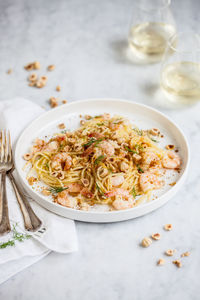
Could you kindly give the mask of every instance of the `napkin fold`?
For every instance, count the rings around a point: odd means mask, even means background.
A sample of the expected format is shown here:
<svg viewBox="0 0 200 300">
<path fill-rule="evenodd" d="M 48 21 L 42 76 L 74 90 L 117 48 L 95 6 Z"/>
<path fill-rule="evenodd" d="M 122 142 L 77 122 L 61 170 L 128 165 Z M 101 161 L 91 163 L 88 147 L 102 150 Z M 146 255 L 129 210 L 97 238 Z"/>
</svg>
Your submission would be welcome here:
<svg viewBox="0 0 200 300">
<path fill-rule="evenodd" d="M 78 249 L 77 238 L 74 221 L 65 218 L 52 213 L 46 210 L 28 197 L 31 203 L 32 208 L 38 216 L 43 222 L 43 226 L 46 230 L 44 234 L 33 233 L 29 239 L 25 239 L 24 242 L 15 241 L 15 246 L 10 246 L 0 250 L 0 284 L 15 274 L 46 256 L 50 251 L 54 251 L 62 253 L 67 253 L 79 250 Z M 37 117 L 44 112 L 44 109 L 32 102 L 22 98 L 13 98 L 15 99 L 0 102 L 0 128 L 3 129 L 5 128 L 10 130 L 11 134 L 11 138 L 14 145 L 19 135 L 27 125 Z M 13 227 L 17 224 L 16 229 L 18 232 L 25 233 L 23 219 L 21 212 L 9 179 L 7 179 L 7 192 L 10 222 Z M 0 244 L 12 239 L 12 232 L 7 235 L 0 238 Z"/>
</svg>

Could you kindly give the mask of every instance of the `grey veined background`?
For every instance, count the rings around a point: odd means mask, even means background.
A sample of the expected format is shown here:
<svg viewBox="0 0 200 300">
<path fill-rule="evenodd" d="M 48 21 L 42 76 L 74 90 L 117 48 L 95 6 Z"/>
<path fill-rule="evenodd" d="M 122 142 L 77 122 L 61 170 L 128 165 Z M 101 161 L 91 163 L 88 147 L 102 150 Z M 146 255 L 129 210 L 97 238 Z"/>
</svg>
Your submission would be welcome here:
<svg viewBox="0 0 200 300">
<path fill-rule="evenodd" d="M 129 99 L 151 105 L 165 112 L 180 125 L 189 140 L 192 156 L 189 175 L 182 189 L 167 205 L 144 217 L 117 224 L 91 224 L 76 222 L 79 244 L 79 252 L 67 255 L 52 253 L 42 260 L 9 280 L 0 286 L 0 300 L 47 300 L 80 300 L 181 300 L 199 300 L 200 256 L 200 220 L 199 215 L 200 207 L 199 190 L 200 184 L 199 155 L 200 151 L 199 140 L 199 120 L 200 102 L 196 106 L 179 109 L 165 107 L 165 99 L 155 99 L 152 87 L 158 85 L 159 81 L 160 64 L 140 66 L 130 63 L 122 54 L 127 41 L 127 37 L 132 14 L 137 1 L 123 0 L 39 0 L 0 0 L 0 100 L 21 96 L 48 108 L 48 97 L 59 95 L 61 99 L 73 100 L 96 97 L 113 97 Z M 192 30 L 200 33 L 200 0 L 173 0 L 172 9 L 179 31 Z M 30 88 L 27 83 L 27 73 L 22 67 L 27 63 L 37 60 L 43 65 L 38 74 L 45 75 L 48 64 L 56 64 L 56 70 L 49 72 L 47 86 L 42 89 Z M 171 262 L 160 268 L 156 266 L 156 261 L 163 256 L 163 252 L 170 248 L 176 248 L 179 254 L 190 249 L 192 255 L 184 260 L 183 268 L 178 270 Z M 162 232 L 162 239 L 146 249 L 139 247 L 140 240 L 154 232 Z M 174 231 L 164 234 L 161 227 L 166 223 L 173 223 Z M 54 89 L 59 83 L 62 92 L 58 93 Z M 5 73 L 9 68 L 13 68 L 13 73 L 9 75 Z"/>
</svg>

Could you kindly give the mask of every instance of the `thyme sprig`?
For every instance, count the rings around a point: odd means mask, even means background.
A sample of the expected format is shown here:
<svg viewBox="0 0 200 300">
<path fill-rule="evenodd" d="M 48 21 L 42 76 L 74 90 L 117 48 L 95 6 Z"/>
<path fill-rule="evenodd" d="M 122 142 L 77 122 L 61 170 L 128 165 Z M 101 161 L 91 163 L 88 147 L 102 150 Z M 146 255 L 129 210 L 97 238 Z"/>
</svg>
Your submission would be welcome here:
<svg viewBox="0 0 200 300">
<path fill-rule="evenodd" d="M 101 161 L 106 157 L 103 155 L 101 155 L 95 159 L 94 164 L 97 165 L 98 165 L 100 161 Z"/>
<path fill-rule="evenodd" d="M 56 195 L 61 192 L 69 188 L 67 187 L 52 187 L 48 190 L 54 195 Z"/>
<path fill-rule="evenodd" d="M 17 241 L 19 242 L 23 242 L 27 239 L 31 238 L 31 235 L 25 234 L 18 232 L 16 228 L 17 224 L 17 222 L 14 226 L 13 224 L 12 233 L 12 239 L 11 239 L 6 242 L 4 242 L 0 243 L 0 249 L 2 249 L 6 248 L 10 246 L 15 246 L 15 242 Z"/>
</svg>

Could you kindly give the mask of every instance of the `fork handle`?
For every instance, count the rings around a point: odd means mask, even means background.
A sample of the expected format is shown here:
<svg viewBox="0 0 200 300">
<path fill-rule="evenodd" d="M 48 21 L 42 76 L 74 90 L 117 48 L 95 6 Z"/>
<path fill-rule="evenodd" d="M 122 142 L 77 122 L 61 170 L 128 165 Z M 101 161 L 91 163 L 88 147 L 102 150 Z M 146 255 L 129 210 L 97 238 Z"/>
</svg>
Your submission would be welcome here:
<svg viewBox="0 0 200 300">
<path fill-rule="evenodd" d="M 21 191 L 16 182 L 13 175 L 12 176 L 12 172 L 8 172 L 8 175 L 11 182 L 16 195 L 17 200 L 19 204 L 23 217 L 24 221 L 25 229 L 29 231 L 33 232 L 39 229 L 42 223 L 40 219 L 37 217 L 28 201 L 24 195 Z"/>
<path fill-rule="evenodd" d="M 11 228 L 9 220 L 8 207 L 7 197 L 6 188 L 6 172 L 2 172 L 1 175 L 0 195 L 0 235 L 6 234 L 7 233 L 11 231 Z"/>
</svg>

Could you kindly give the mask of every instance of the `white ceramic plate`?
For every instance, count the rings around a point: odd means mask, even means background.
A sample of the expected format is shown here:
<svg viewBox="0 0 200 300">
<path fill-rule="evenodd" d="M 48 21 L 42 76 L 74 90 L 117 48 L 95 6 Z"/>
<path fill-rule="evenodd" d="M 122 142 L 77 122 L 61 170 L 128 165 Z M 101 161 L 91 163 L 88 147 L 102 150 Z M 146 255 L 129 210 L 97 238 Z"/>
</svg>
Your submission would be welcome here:
<svg viewBox="0 0 200 300">
<path fill-rule="evenodd" d="M 89 222 L 113 222 L 125 220 L 138 217 L 148 213 L 156 209 L 165 204 L 168 200 L 174 196 L 181 187 L 185 179 L 189 163 L 189 149 L 187 141 L 183 133 L 178 126 L 163 114 L 156 110 L 141 104 L 123 100 L 113 99 L 92 99 L 90 100 L 78 101 L 53 109 L 39 117 L 28 126 L 21 135 L 16 145 L 15 152 L 15 165 L 22 184 L 25 189 L 34 200 L 47 209 L 62 216 L 72 219 Z M 29 149 L 34 139 L 38 137 L 43 137 L 59 131 L 57 125 L 64 122 L 67 129 L 73 129 L 77 128 L 80 121 L 79 115 L 98 115 L 106 112 L 125 116 L 140 128 L 144 129 L 155 128 L 159 128 L 164 135 L 164 137 L 158 145 L 163 148 L 166 144 L 173 144 L 178 147 L 182 162 L 181 172 L 174 174 L 171 173 L 166 176 L 167 183 L 163 189 L 155 192 L 156 199 L 138 206 L 131 209 L 120 211 L 102 211 L 102 209 L 98 209 L 90 211 L 83 211 L 67 208 L 53 202 L 39 192 L 35 190 L 27 183 L 26 176 L 26 172 L 22 170 L 25 163 L 22 157 Z M 175 186 L 170 186 L 169 183 L 176 181 Z"/>
</svg>

